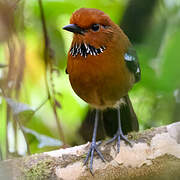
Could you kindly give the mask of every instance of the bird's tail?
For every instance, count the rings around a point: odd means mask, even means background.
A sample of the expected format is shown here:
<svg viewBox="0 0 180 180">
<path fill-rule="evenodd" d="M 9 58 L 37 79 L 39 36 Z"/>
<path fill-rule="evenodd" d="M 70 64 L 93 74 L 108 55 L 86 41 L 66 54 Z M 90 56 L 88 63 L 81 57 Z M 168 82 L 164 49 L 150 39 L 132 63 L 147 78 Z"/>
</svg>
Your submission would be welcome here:
<svg viewBox="0 0 180 180">
<path fill-rule="evenodd" d="M 124 103 L 119 107 L 120 109 L 121 124 L 123 133 L 126 134 L 129 132 L 134 131 L 138 131 L 139 129 L 139 125 L 138 120 L 133 108 L 132 104 L 128 95 L 127 95 L 123 97 L 124 101 Z M 104 127 L 107 135 L 111 137 L 117 132 L 118 125 L 117 114 L 117 109 L 108 109 L 103 113 L 103 117 Z"/>
<path fill-rule="evenodd" d="M 101 120 L 99 121 L 97 133 L 97 140 L 99 139 L 103 139 L 106 135 L 111 137 L 115 136 L 114 135 L 117 131 L 118 126 L 117 113 L 117 109 L 108 109 L 102 112 Z M 134 111 L 132 104 L 128 95 L 127 95 L 123 97 L 125 103 L 124 103 L 119 107 L 120 109 L 121 122 L 123 133 L 126 134 L 129 132 L 133 131 L 137 131 L 139 130 L 139 126 L 137 117 Z M 91 141 L 91 137 L 93 130 L 94 124 L 95 110 L 89 110 L 89 111 L 86 117 L 79 130 L 80 135 L 82 136 L 85 141 Z"/>
<path fill-rule="evenodd" d="M 139 129 L 139 125 L 137 117 L 135 113 L 130 99 L 128 95 L 127 94 L 124 98 L 125 102 L 125 104 L 120 107 L 121 113 L 121 119 L 123 131 L 126 135 L 129 132 L 134 131 L 138 131 Z"/>
</svg>

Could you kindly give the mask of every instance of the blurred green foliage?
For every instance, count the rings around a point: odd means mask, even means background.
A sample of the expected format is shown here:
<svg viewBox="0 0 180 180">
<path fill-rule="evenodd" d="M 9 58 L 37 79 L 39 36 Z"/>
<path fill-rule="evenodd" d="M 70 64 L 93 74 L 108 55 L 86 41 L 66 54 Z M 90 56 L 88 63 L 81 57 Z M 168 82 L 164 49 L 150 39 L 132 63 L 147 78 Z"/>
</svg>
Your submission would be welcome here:
<svg viewBox="0 0 180 180">
<path fill-rule="evenodd" d="M 20 56 L 15 57 L 23 42 L 25 51 L 19 51 L 24 54 L 25 63 L 24 67 L 23 80 L 20 87 L 18 99 L 13 91 L 8 103 L 2 92 L 0 99 L 0 157 L 7 158 L 6 152 L 15 153 L 23 155 L 27 153 L 25 138 L 28 142 L 31 153 L 46 151 L 52 149 L 57 149 L 62 143 L 59 137 L 57 126 L 51 104 L 47 99 L 47 90 L 45 84 L 45 67 L 43 55 L 44 42 L 38 0 L 24 1 L 20 0 L 16 5 L 15 11 L 13 14 L 14 23 L 12 27 L 16 29 L 12 35 L 11 39 L 17 48 L 14 55 L 17 63 Z M 134 87 L 130 93 L 131 98 L 140 123 L 140 128 L 143 129 L 167 124 L 179 120 L 180 114 L 177 110 L 180 104 L 177 98 L 180 92 L 180 14 L 180 4 L 178 0 L 164 0 L 160 1 L 155 9 L 150 26 L 142 43 L 134 45 L 137 51 L 142 71 L 142 80 Z M 48 32 L 52 48 L 54 52 L 53 66 L 55 69 L 52 74 L 53 84 L 56 92 L 55 97 L 62 107 L 57 108 L 57 112 L 61 122 L 65 136 L 66 142 L 71 145 L 80 143 L 81 139 L 77 132 L 85 116 L 88 109 L 87 104 L 77 97 L 71 88 L 68 77 L 65 73 L 67 53 L 72 38 L 71 34 L 62 30 L 63 26 L 69 23 L 70 15 L 77 9 L 81 7 L 97 8 L 108 14 L 114 22 L 119 23 L 123 16 L 124 11 L 127 6 L 127 2 L 122 0 L 80 0 L 75 2 L 74 0 L 42 0 L 43 4 Z M 6 76 L 8 73 L 7 67 L 3 67 L 10 62 L 9 57 L 10 51 L 8 51 L 9 44 L 0 38 L 0 62 L 2 66 L 0 66 L 0 88 L 5 81 L 11 89 L 11 83 Z M 2 22 L 3 17 L 0 12 L 0 30 L 2 30 Z M 15 126 L 14 121 L 20 122 Z M 14 107 L 11 103 L 17 103 Z M 51 82 L 50 74 L 48 81 Z M 16 74 L 16 69 L 12 72 Z M 17 107 L 21 107 L 18 112 Z M 16 111 L 15 118 L 13 112 Z M 24 132 L 22 128 L 27 129 Z M 12 111 L 11 115 L 7 114 Z M 47 145 L 44 141 L 48 141 Z"/>
</svg>

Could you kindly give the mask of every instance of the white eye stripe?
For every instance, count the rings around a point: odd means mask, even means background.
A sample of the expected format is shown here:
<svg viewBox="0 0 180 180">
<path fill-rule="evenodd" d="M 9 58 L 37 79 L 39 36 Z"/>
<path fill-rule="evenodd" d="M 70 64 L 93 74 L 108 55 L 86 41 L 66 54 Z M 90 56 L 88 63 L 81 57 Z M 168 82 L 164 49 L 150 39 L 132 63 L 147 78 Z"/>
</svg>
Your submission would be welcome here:
<svg viewBox="0 0 180 180">
<path fill-rule="evenodd" d="M 71 54 L 74 58 L 75 57 L 79 54 L 84 57 L 86 58 L 89 55 L 97 56 L 98 55 L 102 53 L 103 53 L 106 48 L 105 46 L 101 46 L 100 48 L 96 48 L 93 46 L 89 44 L 83 43 L 79 44 L 75 43 L 70 50 L 70 56 Z"/>
</svg>

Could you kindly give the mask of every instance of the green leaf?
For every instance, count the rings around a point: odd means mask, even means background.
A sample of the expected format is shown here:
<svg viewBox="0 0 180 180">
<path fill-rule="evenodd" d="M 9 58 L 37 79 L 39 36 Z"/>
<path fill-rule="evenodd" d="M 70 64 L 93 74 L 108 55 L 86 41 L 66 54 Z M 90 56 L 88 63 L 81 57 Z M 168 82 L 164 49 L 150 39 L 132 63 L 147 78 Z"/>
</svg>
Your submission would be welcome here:
<svg viewBox="0 0 180 180">
<path fill-rule="evenodd" d="M 38 148 L 43 148 L 49 146 L 54 146 L 52 147 L 57 146 L 62 146 L 63 144 L 60 140 L 52 138 L 48 136 L 40 134 L 35 131 L 28 128 L 23 127 L 23 131 L 27 134 L 33 135 L 37 140 L 38 142 Z M 29 137 L 30 139 L 30 136 Z"/>
<path fill-rule="evenodd" d="M 10 98 L 5 97 L 5 99 L 7 103 L 10 107 L 11 108 L 14 115 L 18 117 L 18 119 L 22 121 L 26 121 L 28 120 L 34 115 L 35 111 L 30 107 L 26 104 L 19 102 L 17 102 Z"/>
</svg>

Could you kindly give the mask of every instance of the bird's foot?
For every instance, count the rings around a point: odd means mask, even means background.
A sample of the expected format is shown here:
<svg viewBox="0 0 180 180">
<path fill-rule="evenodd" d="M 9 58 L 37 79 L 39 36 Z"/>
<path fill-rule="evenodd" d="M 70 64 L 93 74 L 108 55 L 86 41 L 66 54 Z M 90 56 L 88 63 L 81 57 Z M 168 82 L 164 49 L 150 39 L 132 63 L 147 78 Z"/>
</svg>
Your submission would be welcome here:
<svg viewBox="0 0 180 180">
<path fill-rule="evenodd" d="M 117 139 L 117 151 L 119 154 L 120 150 L 120 143 L 121 139 L 122 139 L 132 147 L 132 144 L 124 134 L 118 130 L 116 134 L 115 134 L 113 138 L 107 141 L 106 144 L 110 144 L 111 143 Z"/>
<path fill-rule="evenodd" d="M 98 142 L 96 145 L 96 142 L 92 142 L 86 157 L 85 162 L 84 160 L 84 165 L 86 165 L 88 161 L 89 157 L 90 159 L 90 168 L 89 168 L 92 175 L 93 175 L 93 166 L 92 168 L 93 165 L 94 151 L 96 151 L 98 155 L 104 163 L 105 161 L 105 160 L 102 154 L 98 149 L 98 147 L 101 143 L 102 142 Z"/>
</svg>

